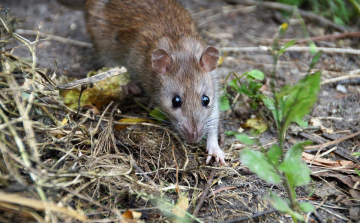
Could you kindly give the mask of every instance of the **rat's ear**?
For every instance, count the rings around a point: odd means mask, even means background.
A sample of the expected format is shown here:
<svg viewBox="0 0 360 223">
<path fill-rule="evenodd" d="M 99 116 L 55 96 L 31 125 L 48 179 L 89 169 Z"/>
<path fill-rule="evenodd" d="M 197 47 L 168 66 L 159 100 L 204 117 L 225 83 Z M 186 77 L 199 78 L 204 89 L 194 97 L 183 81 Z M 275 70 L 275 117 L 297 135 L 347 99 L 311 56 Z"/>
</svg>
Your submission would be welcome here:
<svg viewBox="0 0 360 223">
<path fill-rule="evenodd" d="M 159 74 L 164 74 L 172 68 L 172 60 L 170 56 L 165 50 L 161 49 L 158 49 L 154 51 L 152 55 L 152 66 L 155 71 Z"/>
<path fill-rule="evenodd" d="M 218 64 L 219 56 L 219 52 L 216 48 L 212 47 L 208 47 L 202 55 L 200 59 L 200 65 L 205 71 L 210 72 L 216 68 Z"/>
</svg>

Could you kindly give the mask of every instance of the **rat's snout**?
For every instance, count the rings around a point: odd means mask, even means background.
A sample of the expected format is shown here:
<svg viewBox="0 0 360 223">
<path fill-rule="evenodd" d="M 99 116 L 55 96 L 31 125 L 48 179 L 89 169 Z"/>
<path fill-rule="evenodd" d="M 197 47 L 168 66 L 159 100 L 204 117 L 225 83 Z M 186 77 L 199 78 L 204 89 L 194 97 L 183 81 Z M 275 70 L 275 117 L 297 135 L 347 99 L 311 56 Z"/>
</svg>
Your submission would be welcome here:
<svg viewBox="0 0 360 223">
<path fill-rule="evenodd" d="M 195 143 L 199 141 L 200 141 L 203 136 L 203 134 L 202 127 L 197 125 L 184 124 L 182 129 L 183 129 L 184 136 L 186 141 L 188 141 L 190 143 Z"/>
</svg>

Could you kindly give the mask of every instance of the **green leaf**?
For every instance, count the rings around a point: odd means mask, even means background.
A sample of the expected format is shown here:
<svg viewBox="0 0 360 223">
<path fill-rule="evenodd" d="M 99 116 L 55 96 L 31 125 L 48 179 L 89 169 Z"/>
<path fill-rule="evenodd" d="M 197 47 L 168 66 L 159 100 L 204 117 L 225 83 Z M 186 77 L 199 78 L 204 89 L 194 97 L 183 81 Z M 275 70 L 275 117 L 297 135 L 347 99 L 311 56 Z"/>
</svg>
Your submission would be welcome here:
<svg viewBox="0 0 360 223">
<path fill-rule="evenodd" d="M 241 93 L 241 88 L 239 87 L 237 82 L 239 81 L 235 78 L 229 82 L 229 86 L 230 86 L 236 91 L 239 93 Z"/>
<path fill-rule="evenodd" d="M 278 53 L 279 56 L 283 54 L 286 50 L 287 48 L 295 44 L 296 42 L 296 40 L 292 40 L 288 42 L 283 45 L 283 48 L 282 46 Z"/>
<path fill-rule="evenodd" d="M 312 204 L 311 204 L 307 202 L 302 202 L 304 203 L 300 203 L 299 206 L 301 211 L 306 213 L 310 212 L 314 212 L 315 210 L 315 209 Z"/>
<path fill-rule="evenodd" d="M 294 85 L 292 86 L 287 86 L 283 87 L 279 93 L 275 94 L 276 99 L 279 103 L 283 126 L 282 126 L 285 132 L 290 123 L 301 120 L 305 115 L 309 113 L 311 108 L 316 101 L 318 92 L 320 88 L 320 71 L 315 73 L 307 76 Z"/>
<path fill-rule="evenodd" d="M 249 88 L 251 92 L 255 95 L 259 94 L 259 90 L 262 86 L 262 84 L 260 83 L 258 83 L 254 81 L 250 81 L 249 84 Z"/>
<path fill-rule="evenodd" d="M 236 137 L 236 138 L 242 142 L 248 145 L 253 145 L 255 142 L 248 136 L 244 134 L 238 134 L 234 136 Z"/>
<path fill-rule="evenodd" d="M 279 169 L 285 173 L 287 178 L 288 178 L 291 188 L 295 188 L 296 186 L 300 186 L 308 184 L 310 181 L 310 175 L 311 171 L 307 165 L 303 163 L 302 162 L 302 157 L 303 147 L 312 143 L 311 141 L 306 141 L 304 142 L 298 143 L 294 145 L 289 149 L 285 155 L 284 160 L 281 164 L 280 163 Z"/>
<path fill-rule="evenodd" d="M 276 184 L 280 183 L 281 178 L 280 177 L 277 173 L 274 167 L 265 156 L 262 152 L 254 151 L 249 149 L 245 149 L 241 152 L 241 156 L 240 158 L 242 163 L 250 169 L 250 170 L 269 183 Z"/>
<path fill-rule="evenodd" d="M 334 22 L 339 25 L 345 26 L 345 24 L 342 18 L 338 17 L 339 16 L 334 16 Z"/>
<path fill-rule="evenodd" d="M 360 156 L 360 152 L 356 152 L 352 154 L 350 155 L 352 156 Z"/>
<path fill-rule="evenodd" d="M 258 106 L 257 102 L 255 100 L 251 100 L 250 103 L 250 105 L 251 109 L 256 110 Z"/>
<path fill-rule="evenodd" d="M 360 171 L 357 169 L 355 169 L 355 171 L 359 176 L 360 178 Z"/>
<path fill-rule="evenodd" d="M 288 213 L 291 210 L 287 203 L 285 201 L 275 194 L 271 192 L 269 192 L 271 193 L 264 198 L 277 210 L 284 213 Z"/>
<path fill-rule="evenodd" d="M 312 141 L 303 141 L 305 142 L 301 142 L 297 143 L 290 148 L 286 153 L 284 159 L 284 161 L 295 162 L 301 162 L 302 160 L 303 145 L 304 146 L 306 146 L 312 144 Z"/>
<path fill-rule="evenodd" d="M 305 220 L 303 216 L 301 214 L 294 211 L 293 211 L 285 201 L 275 194 L 271 192 L 270 193 L 268 196 L 265 196 L 265 199 L 277 210 L 281 212 L 290 214 L 290 215 L 299 220 L 303 221 Z"/>
<path fill-rule="evenodd" d="M 279 163 L 279 159 L 282 153 L 281 149 L 278 145 L 274 145 L 268 150 L 267 155 L 267 156 L 271 162 L 275 165 L 277 165 Z"/>
<path fill-rule="evenodd" d="M 267 108 L 271 111 L 274 118 L 276 122 L 277 126 L 278 126 L 282 119 L 282 111 L 280 107 L 278 108 L 279 114 L 279 121 L 278 119 L 275 108 L 275 102 L 274 100 L 269 98 L 264 95 L 260 94 L 259 97 L 263 102 L 266 108 Z"/>
<path fill-rule="evenodd" d="M 248 76 L 252 77 L 253 78 L 261 81 L 263 80 L 265 76 L 263 72 L 259 70 L 250 70 L 252 71 L 248 72 Z"/>
<path fill-rule="evenodd" d="M 311 54 L 313 54 L 313 55 L 317 52 L 317 48 L 314 42 L 311 42 L 309 45 Z"/>
<path fill-rule="evenodd" d="M 239 133 L 235 131 L 225 131 L 225 135 L 228 136 L 233 136 Z"/>
<path fill-rule="evenodd" d="M 292 210 L 291 209 L 288 213 L 293 217 L 303 222 L 305 221 L 305 220 L 304 216 L 299 213 Z"/>
<path fill-rule="evenodd" d="M 150 116 L 160 121 L 168 120 L 164 113 L 160 110 L 161 109 L 157 107 L 157 108 L 154 109 L 149 112 Z"/>
<path fill-rule="evenodd" d="M 239 91 L 237 92 L 242 93 L 250 97 L 253 97 L 254 95 L 250 90 L 244 83 L 239 90 Z"/>
<path fill-rule="evenodd" d="M 222 95 L 219 100 L 220 100 L 219 108 L 221 111 L 225 111 L 229 109 L 230 109 L 230 103 L 226 95 Z"/>
<path fill-rule="evenodd" d="M 296 123 L 301 127 L 307 127 L 308 126 L 308 122 L 301 119 L 299 120 L 295 120 Z"/>
<path fill-rule="evenodd" d="M 270 110 L 274 110 L 275 108 L 275 104 L 274 100 L 269 98 L 269 97 L 264 96 L 266 95 L 260 95 L 260 98 L 263 102 L 267 109 L 268 108 Z"/>
<path fill-rule="evenodd" d="M 319 59 L 323 53 L 322 51 L 318 51 L 313 57 L 311 62 L 309 66 L 308 72 L 310 72 L 318 62 Z"/>
</svg>

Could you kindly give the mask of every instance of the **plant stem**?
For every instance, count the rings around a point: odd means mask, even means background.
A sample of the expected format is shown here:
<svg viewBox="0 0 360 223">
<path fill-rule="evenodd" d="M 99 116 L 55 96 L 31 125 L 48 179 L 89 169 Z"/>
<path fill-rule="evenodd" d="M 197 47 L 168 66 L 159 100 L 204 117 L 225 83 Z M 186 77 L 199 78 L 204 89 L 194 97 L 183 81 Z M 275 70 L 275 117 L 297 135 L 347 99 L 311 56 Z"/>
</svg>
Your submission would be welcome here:
<svg viewBox="0 0 360 223">
<path fill-rule="evenodd" d="M 296 200 L 295 201 L 296 197 L 296 196 L 294 188 L 291 188 L 287 175 L 285 173 L 284 183 L 283 181 L 286 190 L 288 194 L 290 200 L 291 208 L 292 210 L 296 211 L 297 207 Z"/>
<path fill-rule="evenodd" d="M 355 0 L 349 0 L 350 3 L 356 8 L 357 12 L 357 14 L 360 14 L 360 4 Z"/>
<path fill-rule="evenodd" d="M 274 60 L 273 64 L 274 64 L 272 72 L 272 76 L 270 84 L 273 95 L 273 96 L 275 103 L 275 113 L 276 117 L 274 117 L 276 122 L 279 134 L 279 145 L 281 152 L 281 162 L 283 162 L 284 158 L 284 134 L 286 130 L 287 129 L 284 129 L 283 121 L 280 120 L 279 102 L 276 96 L 275 84 L 275 80 L 277 65 L 279 55 L 280 56 L 278 52 L 279 46 L 279 39 L 283 37 L 283 35 L 280 35 L 280 38 L 276 38 L 274 42 L 272 47 L 273 51 L 273 60 Z M 292 188 L 291 187 L 289 180 L 286 174 L 285 174 L 283 179 L 283 183 L 290 200 L 292 210 L 296 210 L 296 200 L 295 202 L 296 197 L 294 189 Z M 297 223 L 297 219 L 293 217 L 293 221 Z"/>
<path fill-rule="evenodd" d="M 292 218 L 294 222 L 294 223 L 298 223 L 298 222 L 297 218 L 292 216 Z"/>
</svg>

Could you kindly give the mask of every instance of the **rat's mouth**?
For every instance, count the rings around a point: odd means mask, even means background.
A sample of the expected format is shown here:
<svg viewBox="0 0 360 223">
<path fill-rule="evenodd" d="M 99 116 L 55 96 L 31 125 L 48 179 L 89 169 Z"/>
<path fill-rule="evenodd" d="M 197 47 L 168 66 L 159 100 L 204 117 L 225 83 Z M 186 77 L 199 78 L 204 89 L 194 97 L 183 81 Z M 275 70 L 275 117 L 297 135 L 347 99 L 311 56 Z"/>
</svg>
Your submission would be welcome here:
<svg viewBox="0 0 360 223">
<path fill-rule="evenodd" d="M 195 143 L 199 142 L 202 138 L 203 137 L 199 137 L 195 138 L 191 136 L 189 137 L 185 137 L 185 140 L 190 143 Z"/>
<path fill-rule="evenodd" d="M 185 124 L 180 124 L 174 125 L 178 132 L 186 142 L 191 143 L 196 143 L 200 141 L 204 137 L 205 133 L 203 130 L 203 127 L 197 123 L 195 124 L 191 123 L 187 123 Z"/>
<path fill-rule="evenodd" d="M 184 133 L 183 135 L 186 141 L 190 143 L 197 143 L 203 138 L 204 134 L 202 131 L 193 131 L 189 132 L 185 131 L 182 133 Z"/>
</svg>

